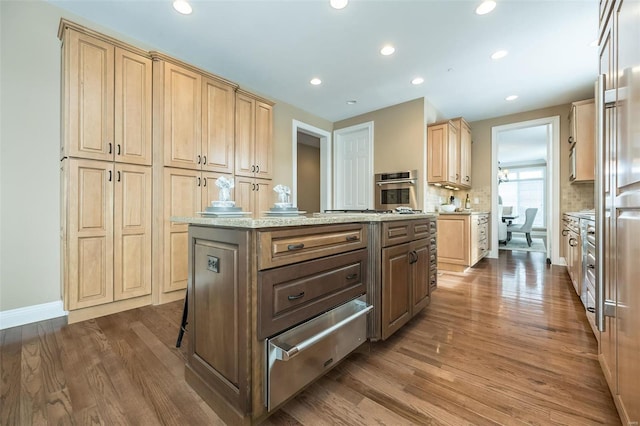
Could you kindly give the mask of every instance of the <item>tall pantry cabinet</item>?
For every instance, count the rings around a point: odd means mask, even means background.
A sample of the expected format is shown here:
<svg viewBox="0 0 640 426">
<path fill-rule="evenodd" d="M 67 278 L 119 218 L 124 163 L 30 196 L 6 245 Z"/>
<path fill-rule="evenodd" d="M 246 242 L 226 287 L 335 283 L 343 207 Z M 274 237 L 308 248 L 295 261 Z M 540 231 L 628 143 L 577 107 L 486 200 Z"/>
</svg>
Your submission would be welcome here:
<svg viewBox="0 0 640 426">
<path fill-rule="evenodd" d="M 151 100 L 152 70 L 150 57 L 144 52 L 66 21 L 62 19 L 58 34 L 62 42 L 62 100 L 61 175 L 62 212 L 61 221 L 63 300 L 71 322 L 150 303 L 151 285 Z"/>
<path fill-rule="evenodd" d="M 232 180 L 235 161 L 234 157 L 236 93 L 237 85 L 159 53 L 152 51 L 154 80 L 154 180 L 157 184 L 154 191 L 154 247 L 158 248 L 158 257 L 163 259 L 162 266 L 154 269 L 154 282 L 159 284 L 153 302 L 162 303 L 184 297 L 188 277 L 187 258 L 187 224 L 170 222 L 171 216 L 194 216 L 219 198 L 215 180 L 223 175 Z"/>
<path fill-rule="evenodd" d="M 599 360 L 624 426 L 640 424 L 640 312 L 640 286 L 638 282 L 640 247 L 637 236 L 640 232 L 640 171 L 637 166 L 640 159 L 640 72 L 640 2 L 632 0 L 600 0 L 600 32 L 599 41 L 600 73 L 596 95 L 597 137 L 596 197 L 597 241 L 602 243 L 597 249 L 597 324 L 600 331 Z"/>
</svg>

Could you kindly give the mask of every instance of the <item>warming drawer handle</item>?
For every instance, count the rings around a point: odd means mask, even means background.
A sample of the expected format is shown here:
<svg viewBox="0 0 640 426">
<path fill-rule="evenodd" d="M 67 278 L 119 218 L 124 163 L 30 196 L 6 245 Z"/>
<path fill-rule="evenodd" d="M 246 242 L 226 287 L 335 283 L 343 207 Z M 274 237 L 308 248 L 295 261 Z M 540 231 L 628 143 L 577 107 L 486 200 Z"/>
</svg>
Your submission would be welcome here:
<svg viewBox="0 0 640 426">
<path fill-rule="evenodd" d="M 344 319 L 294 346 L 287 350 L 281 347 L 277 346 L 276 345 L 275 358 L 282 361 L 287 361 L 306 349 L 307 349 L 349 323 L 366 314 L 373 309 L 373 305 L 370 305 Z"/>
<path fill-rule="evenodd" d="M 299 250 L 304 248 L 304 243 L 300 243 L 296 244 L 289 244 L 287 247 L 288 250 L 291 251 Z"/>
<path fill-rule="evenodd" d="M 304 291 L 296 295 L 291 295 L 287 296 L 287 299 L 290 301 L 296 300 L 301 298 L 304 297 L 305 293 Z"/>
</svg>

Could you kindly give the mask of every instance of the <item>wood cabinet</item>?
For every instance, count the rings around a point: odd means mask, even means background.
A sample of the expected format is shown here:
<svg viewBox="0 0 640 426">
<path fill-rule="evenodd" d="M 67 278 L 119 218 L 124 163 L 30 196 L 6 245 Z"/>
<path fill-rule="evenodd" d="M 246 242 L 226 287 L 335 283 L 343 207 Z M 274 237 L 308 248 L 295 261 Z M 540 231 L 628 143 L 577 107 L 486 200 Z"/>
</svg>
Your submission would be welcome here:
<svg viewBox="0 0 640 426">
<path fill-rule="evenodd" d="M 386 339 L 398 330 L 420 311 L 429 304 L 431 291 L 430 279 L 431 253 L 431 245 L 428 220 L 421 221 L 405 221 L 383 222 L 382 227 L 381 272 L 381 338 Z M 426 234 L 423 229 L 427 230 Z"/>
<path fill-rule="evenodd" d="M 144 166 L 71 158 L 62 162 L 63 189 L 63 272 L 65 287 L 65 308 L 70 311 L 151 294 L 151 168 Z M 70 322 L 74 321 L 70 312 Z"/>
<path fill-rule="evenodd" d="M 150 165 L 152 161 L 152 67 L 150 58 L 142 51 L 130 50 L 114 44 L 110 39 L 76 30 L 63 20 L 59 35 L 63 42 L 63 131 L 61 157 L 72 157 Z"/>
<path fill-rule="evenodd" d="M 233 173 L 234 156 L 235 96 L 236 85 L 169 57 L 153 52 L 154 63 L 155 149 L 163 153 L 161 160 L 165 166 L 226 173 Z"/>
<path fill-rule="evenodd" d="M 241 207 L 243 211 L 252 212 L 254 218 L 261 216 L 264 212 L 269 210 L 274 204 L 274 196 L 272 180 L 245 178 L 247 177 L 236 176 L 235 181 L 235 201 L 237 207 Z"/>
<path fill-rule="evenodd" d="M 581 297 L 582 265 L 582 242 L 579 227 L 579 218 L 565 213 L 563 216 L 563 224 L 562 235 L 564 239 L 564 246 L 565 260 L 567 264 L 567 270 L 574 288 L 578 296 Z"/>
<path fill-rule="evenodd" d="M 211 201 L 217 199 L 217 188 L 214 183 L 222 174 L 210 172 L 201 172 L 194 170 L 165 167 L 163 183 L 164 208 L 162 216 L 163 220 L 163 264 L 162 294 L 186 289 L 188 276 L 188 262 L 187 239 L 188 225 L 180 223 L 170 221 L 171 216 L 186 217 L 192 217 L 212 204 Z"/>
<path fill-rule="evenodd" d="M 462 271 L 474 265 L 489 253 L 488 237 L 489 233 L 488 225 L 489 219 L 488 213 L 475 213 L 471 214 L 440 214 L 438 218 L 438 231 L 437 236 L 438 244 L 438 270 Z"/>
<path fill-rule="evenodd" d="M 601 76 L 596 97 L 597 135 L 602 136 L 597 140 L 596 207 L 598 249 L 596 253 L 598 278 L 596 285 L 600 285 L 602 297 L 596 300 L 596 312 L 602 314 L 602 320 L 598 325 L 600 332 L 599 359 L 623 424 L 638 424 L 640 419 L 640 365 L 638 358 L 640 343 L 640 287 L 636 284 L 640 270 L 638 262 L 640 224 L 640 174 L 637 165 L 640 160 L 640 141 L 637 118 L 640 113 L 640 82 L 637 71 L 640 66 L 640 51 L 638 47 L 640 20 L 637 1 L 601 1 L 599 51 Z"/>
<path fill-rule="evenodd" d="M 452 120 L 432 124 L 427 127 L 427 161 L 428 183 L 459 188 L 471 188 L 471 129 L 468 123 L 462 118 Z"/>
<path fill-rule="evenodd" d="M 235 168 L 235 174 L 241 176 L 268 179 L 272 178 L 273 171 L 272 104 L 268 101 L 246 92 L 238 90 L 236 96 Z"/>
<path fill-rule="evenodd" d="M 570 135 L 568 140 L 570 147 L 570 181 L 574 182 L 593 181 L 595 176 L 595 106 L 594 99 L 572 103 L 569 118 L 569 125 Z"/>
</svg>

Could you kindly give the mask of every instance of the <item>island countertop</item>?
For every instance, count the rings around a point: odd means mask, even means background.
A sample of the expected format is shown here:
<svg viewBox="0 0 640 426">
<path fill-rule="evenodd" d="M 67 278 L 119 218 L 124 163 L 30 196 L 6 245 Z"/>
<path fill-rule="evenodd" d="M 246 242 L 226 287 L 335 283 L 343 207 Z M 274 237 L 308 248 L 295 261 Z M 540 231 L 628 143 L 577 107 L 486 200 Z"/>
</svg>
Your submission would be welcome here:
<svg viewBox="0 0 640 426">
<path fill-rule="evenodd" d="M 431 213 L 401 214 L 390 213 L 314 213 L 310 215 L 288 216 L 261 217 L 257 218 L 233 217 L 189 217 L 173 216 L 169 219 L 173 222 L 209 226 L 236 228 L 247 228 L 252 229 L 297 226 L 318 225 L 348 223 L 356 223 L 381 222 L 407 220 L 413 220 L 431 218 L 436 218 L 437 214 Z"/>
</svg>

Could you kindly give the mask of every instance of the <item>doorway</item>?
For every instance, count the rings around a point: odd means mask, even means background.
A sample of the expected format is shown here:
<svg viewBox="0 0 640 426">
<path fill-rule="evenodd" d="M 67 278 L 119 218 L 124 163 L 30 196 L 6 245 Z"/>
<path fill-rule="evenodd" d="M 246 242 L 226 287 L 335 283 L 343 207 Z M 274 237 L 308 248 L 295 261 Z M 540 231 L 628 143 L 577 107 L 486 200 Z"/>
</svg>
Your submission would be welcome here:
<svg viewBox="0 0 640 426">
<path fill-rule="evenodd" d="M 520 218 L 519 223 L 525 222 L 525 211 L 528 206 L 538 208 L 538 213 L 535 219 L 533 236 L 536 236 L 535 228 L 546 231 L 541 235 L 544 242 L 547 259 L 556 264 L 560 263 L 558 226 L 560 185 L 559 180 L 559 116 L 551 117 L 492 127 L 492 211 L 498 212 L 500 192 L 508 199 L 513 211 L 512 215 Z M 502 214 L 492 214 L 492 229 L 491 233 L 492 247 L 491 257 L 497 257 L 499 245 L 498 236 Z M 511 174 L 511 183 L 505 184 L 509 179 Z M 504 188 L 500 189 L 501 181 Z"/>
<path fill-rule="evenodd" d="M 331 133 L 308 124 L 296 120 L 292 120 L 292 203 L 302 210 L 304 208 L 308 213 L 313 213 L 309 208 L 316 209 L 318 205 L 312 200 L 308 202 L 307 207 L 299 205 L 298 189 L 301 188 L 306 192 L 306 188 L 307 183 L 311 186 L 319 185 L 319 207 L 318 211 L 322 212 L 333 207 L 332 175 L 332 146 Z M 298 153 L 300 144 L 305 145 L 299 150 L 304 152 L 303 157 L 306 161 L 318 161 L 311 158 L 319 158 L 319 163 L 313 166 L 317 171 L 311 174 L 299 173 Z M 319 151 L 316 156 L 309 148 L 308 150 L 309 145 L 316 147 Z M 319 174 L 319 183 L 314 176 L 316 173 Z M 309 178 L 309 181 L 303 181 Z M 303 202 L 307 203 L 303 198 Z"/>
</svg>

